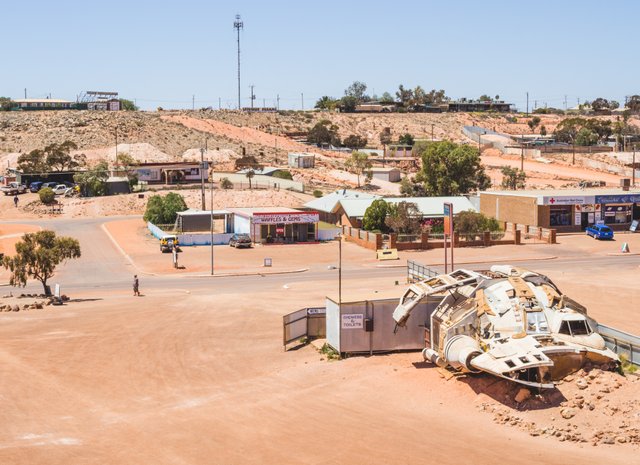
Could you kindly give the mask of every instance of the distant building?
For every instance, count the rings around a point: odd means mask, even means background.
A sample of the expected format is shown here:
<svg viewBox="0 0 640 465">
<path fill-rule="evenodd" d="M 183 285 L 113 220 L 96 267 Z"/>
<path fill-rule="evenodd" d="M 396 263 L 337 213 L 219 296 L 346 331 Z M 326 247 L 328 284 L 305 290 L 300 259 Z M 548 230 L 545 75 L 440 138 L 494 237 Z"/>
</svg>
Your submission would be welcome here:
<svg viewBox="0 0 640 465">
<path fill-rule="evenodd" d="M 401 180 L 402 172 L 398 168 L 376 167 L 371 167 L 372 178 L 389 182 L 398 182 Z"/>
<path fill-rule="evenodd" d="M 137 176 L 139 181 L 144 181 L 150 183 L 160 183 L 171 184 L 183 182 L 200 182 L 201 178 L 201 166 L 200 162 L 170 162 L 166 163 L 142 163 L 132 168 Z M 204 178 L 208 180 L 208 162 L 204 161 Z"/>
<path fill-rule="evenodd" d="M 294 168 L 313 168 L 315 165 L 315 154 L 311 153 L 297 153 L 293 152 L 288 154 L 288 166 Z"/>
<path fill-rule="evenodd" d="M 29 98 L 25 99 L 18 99 L 14 100 L 19 109 L 27 111 L 34 110 L 58 110 L 73 109 L 75 105 L 75 102 L 59 99 L 52 99 L 48 98 L 42 99 Z"/>
<path fill-rule="evenodd" d="M 487 111 L 508 112 L 512 111 L 512 104 L 501 101 L 478 101 L 463 99 L 456 101 L 448 102 L 448 112 L 483 112 Z"/>
<path fill-rule="evenodd" d="M 87 91 L 82 94 L 79 100 L 79 102 L 89 110 L 98 111 L 117 111 L 121 110 L 121 104 L 118 96 L 118 92 L 100 91 Z"/>
</svg>

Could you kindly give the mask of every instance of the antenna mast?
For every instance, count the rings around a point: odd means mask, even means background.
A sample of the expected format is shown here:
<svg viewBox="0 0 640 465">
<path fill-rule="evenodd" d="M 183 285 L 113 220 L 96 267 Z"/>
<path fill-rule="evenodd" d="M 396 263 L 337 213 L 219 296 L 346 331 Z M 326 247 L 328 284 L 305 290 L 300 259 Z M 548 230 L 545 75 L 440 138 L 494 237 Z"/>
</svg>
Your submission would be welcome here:
<svg viewBox="0 0 640 465">
<path fill-rule="evenodd" d="M 240 30 L 243 29 L 243 23 L 239 14 L 237 14 L 234 23 L 234 27 L 237 31 L 237 51 L 238 59 L 237 63 L 238 69 L 237 71 L 238 75 L 238 110 L 241 110 L 241 87 L 240 81 L 241 83 L 240 66 Z"/>
</svg>

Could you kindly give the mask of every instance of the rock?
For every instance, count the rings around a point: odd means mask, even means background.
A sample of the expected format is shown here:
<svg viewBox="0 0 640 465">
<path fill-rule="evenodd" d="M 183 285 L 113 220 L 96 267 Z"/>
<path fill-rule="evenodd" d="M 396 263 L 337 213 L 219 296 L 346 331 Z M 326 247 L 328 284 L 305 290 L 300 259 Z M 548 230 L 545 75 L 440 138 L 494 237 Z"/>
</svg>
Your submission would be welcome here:
<svg viewBox="0 0 640 465">
<path fill-rule="evenodd" d="M 585 380 L 581 378 L 582 379 L 578 379 L 575 384 L 581 390 L 583 390 L 587 388 L 588 386 L 588 382 Z"/>
<path fill-rule="evenodd" d="M 524 388 L 520 388 L 514 399 L 516 403 L 520 404 L 521 403 L 525 401 L 531 397 L 531 393 L 529 389 Z"/>
<path fill-rule="evenodd" d="M 569 419 L 573 418 L 576 414 L 576 410 L 572 408 L 563 408 L 560 413 L 561 413 L 561 416 L 565 419 Z"/>
<path fill-rule="evenodd" d="M 626 437 L 624 436 L 620 436 L 616 437 L 616 442 L 620 443 L 624 443 L 628 442 Z"/>
<path fill-rule="evenodd" d="M 38 309 L 42 309 L 43 307 L 43 306 L 42 302 L 36 302 L 35 304 L 35 308 Z"/>
<path fill-rule="evenodd" d="M 13 305 L 12 307 L 12 311 L 16 312 L 20 311 L 20 307 L 17 305 Z"/>
<path fill-rule="evenodd" d="M 602 442 L 605 444 L 615 444 L 615 439 L 614 437 L 610 435 L 607 435 L 603 437 Z"/>
</svg>

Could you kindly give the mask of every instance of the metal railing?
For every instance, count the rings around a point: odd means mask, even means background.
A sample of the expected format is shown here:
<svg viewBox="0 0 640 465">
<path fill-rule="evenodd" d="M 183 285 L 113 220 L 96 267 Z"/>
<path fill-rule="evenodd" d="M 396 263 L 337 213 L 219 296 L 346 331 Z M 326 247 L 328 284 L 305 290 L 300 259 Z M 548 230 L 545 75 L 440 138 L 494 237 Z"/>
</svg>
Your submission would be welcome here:
<svg viewBox="0 0 640 465">
<path fill-rule="evenodd" d="M 627 360 L 635 365 L 640 366 L 640 337 L 609 327 L 605 325 L 599 324 L 597 331 L 603 338 L 607 347 L 614 351 L 618 356 L 622 355 L 626 356 Z"/>
<path fill-rule="evenodd" d="M 424 265 L 418 262 L 411 260 L 407 260 L 407 281 L 412 282 L 424 280 L 436 276 L 441 273 Z"/>
</svg>

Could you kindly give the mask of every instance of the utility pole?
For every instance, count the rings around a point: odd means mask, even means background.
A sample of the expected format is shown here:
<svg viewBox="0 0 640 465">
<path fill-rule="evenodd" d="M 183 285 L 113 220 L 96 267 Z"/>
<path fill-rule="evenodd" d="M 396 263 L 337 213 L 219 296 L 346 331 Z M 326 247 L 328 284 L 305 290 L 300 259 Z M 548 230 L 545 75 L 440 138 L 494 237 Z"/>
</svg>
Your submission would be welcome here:
<svg viewBox="0 0 640 465">
<path fill-rule="evenodd" d="M 214 235 L 214 226 L 213 203 L 213 176 L 210 183 L 210 212 L 211 218 L 210 231 L 211 253 L 211 276 L 215 275 L 214 274 Z M 226 229 L 224 232 L 226 233 Z"/>
<path fill-rule="evenodd" d="M 251 102 L 251 108 L 253 111 L 254 105 L 254 101 L 256 97 L 255 98 L 254 89 L 255 85 L 250 85 L 251 93 L 251 98 L 250 96 Z"/>
<path fill-rule="evenodd" d="M 118 150 L 118 128 L 116 124 L 115 129 L 115 156 L 117 162 Z"/>
<path fill-rule="evenodd" d="M 633 147 L 632 164 L 632 187 L 635 187 L 636 179 L 636 168 L 635 164 L 636 150 L 636 143 L 633 143 Z"/>
<path fill-rule="evenodd" d="M 204 156 L 205 148 L 201 148 L 200 150 L 201 154 L 201 163 L 200 167 L 201 183 L 201 191 L 202 209 L 204 212 L 205 208 L 205 201 L 204 180 L 204 169 L 205 171 Z"/>
<path fill-rule="evenodd" d="M 528 117 L 529 113 L 529 92 L 526 92 L 526 114 Z"/>
<path fill-rule="evenodd" d="M 25 88 L 24 91 L 24 98 L 27 99 L 27 88 Z"/>
<path fill-rule="evenodd" d="M 341 223 L 341 231 L 337 238 L 338 238 L 339 248 L 339 257 L 338 278 L 338 282 L 339 280 L 338 287 L 339 311 L 341 310 L 342 294 L 342 242 L 343 228 Z"/>
<path fill-rule="evenodd" d="M 195 95 L 192 95 L 192 111 L 196 110 L 195 109 Z"/>
<path fill-rule="evenodd" d="M 566 112 L 567 108 L 567 96 L 565 93 L 564 98 L 564 109 Z"/>
<path fill-rule="evenodd" d="M 434 139 L 434 128 L 435 124 L 433 122 L 431 125 L 431 140 L 433 143 Z"/>
<path fill-rule="evenodd" d="M 240 30 L 243 29 L 243 23 L 239 14 L 237 14 L 234 23 L 234 27 L 237 31 L 237 63 L 238 93 L 238 110 L 241 111 L 241 78 L 240 69 L 241 71 L 240 64 Z"/>
<path fill-rule="evenodd" d="M 304 95 L 305 94 L 301 93 L 301 106 L 303 112 L 304 110 Z"/>
<path fill-rule="evenodd" d="M 277 104 L 276 106 L 278 111 L 280 110 L 280 98 L 278 93 L 277 96 L 276 100 Z"/>
<path fill-rule="evenodd" d="M 219 106 L 219 110 L 221 110 L 221 99 L 219 96 L 218 101 L 219 105 L 217 106 Z"/>
<path fill-rule="evenodd" d="M 263 111 L 265 107 L 266 109 L 266 102 L 265 104 L 266 99 L 263 98 L 263 107 L 262 105 Z"/>
</svg>

